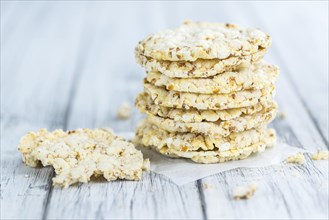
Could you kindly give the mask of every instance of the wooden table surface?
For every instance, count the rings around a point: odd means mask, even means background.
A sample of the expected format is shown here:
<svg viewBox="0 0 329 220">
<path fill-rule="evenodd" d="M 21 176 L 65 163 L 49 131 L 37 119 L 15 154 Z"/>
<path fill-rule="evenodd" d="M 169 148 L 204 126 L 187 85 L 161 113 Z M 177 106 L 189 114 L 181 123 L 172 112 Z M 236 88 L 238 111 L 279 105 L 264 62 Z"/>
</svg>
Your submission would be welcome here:
<svg viewBox="0 0 329 220">
<path fill-rule="evenodd" d="M 36 1 L 1 1 L 1 219 L 83 219 L 106 218 L 133 219 L 177 219 L 286 218 L 328 218 L 328 161 L 313 161 L 307 156 L 307 163 L 303 165 L 284 164 L 256 169 L 241 168 L 221 173 L 179 187 L 164 176 L 146 172 L 140 182 L 122 181 L 108 182 L 96 181 L 63 189 L 53 188 L 50 179 L 55 175 L 51 168 L 30 168 L 23 164 L 17 146 L 20 137 L 30 130 L 35 131 L 43 127 L 51 130 L 56 128 L 71 129 L 82 127 L 111 127 L 117 132 L 131 132 L 142 117 L 135 108 L 131 119 L 124 121 L 118 120 L 115 113 L 123 101 L 133 104 L 135 96 L 142 90 L 142 79 L 146 73 L 134 62 L 134 48 L 138 41 L 150 33 L 177 25 L 186 19 L 237 23 L 246 26 L 258 27 L 267 32 L 273 37 L 273 44 L 266 59 L 280 66 L 281 74 L 278 82 L 276 99 L 282 112 L 287 116 L 283 119 L 278 118 L 271 124 L 277 131 L 279 139 L 291 145 L 312 151 L 328 148 L 328 2 L 241 2 L 157 2 L 71 1 L 67 2 L 59 1 L 42 2 Z M 259 181 L 259 189 L 251 200 L 237 201 L 231 198 L 231 190 L 237 186 L 247 184 L 252 181 Z"/>
</svg>

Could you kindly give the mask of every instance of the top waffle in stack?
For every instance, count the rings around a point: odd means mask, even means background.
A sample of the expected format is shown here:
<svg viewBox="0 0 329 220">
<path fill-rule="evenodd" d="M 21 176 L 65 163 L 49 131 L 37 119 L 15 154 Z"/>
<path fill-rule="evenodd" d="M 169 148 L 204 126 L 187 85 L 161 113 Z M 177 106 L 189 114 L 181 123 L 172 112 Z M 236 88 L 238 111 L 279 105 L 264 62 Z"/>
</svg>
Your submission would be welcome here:
<svg viewBox="0 0 329 220">
<path fill-rule="evenodd" d="M 232 24 L 222 24 L 198 22 L 186 22 L 176 29 L 163 31 L 155 34 L 151 34 L 138 44 L 135 53 L 137 61 L 148 71 L 158 71 L 170 77 L 190 78 L 197 77 L 207 77 L 217 75 L 226 71 L 234 70 L 242 63 L 253 63 L 258 61 L 263 58 L 267 49 L 271 44 L 271 40 L 270 36 L 256 29 L 252 28 L 244 29 Z"/>
<path fill-rule="evenodd" d="M 234 25 L 191 22 L 186 22 L 176 29 L 165 31 L 150 35 L 138 44 L 135 51 L 137 62 L 147 70 L 147 76 L 144 81 L 144 92 L 137 97 L 136 105 L 139 110 L 149 116 L 138 129 L 137 138 L 142 145 L 147 146 L 167 155 L 191 158 L 198 162 L 220 162 L 232 159 L 240 159 L 246 157 L 252 152 L 274 144 L 274 131 L 267 129 L 266 125 L 275 117 L 277 106 L 273 99 L 274 87 L 279 71 L 276 66 L 265 63 L 262 59 L 271 43 L 271 38 L 266 34 L 256 29 L 250 28 L 245 29 Z M 199 147 L 187 136 L 195 135 L 210 139 L 214 142 L 226 143 L 232 135 L 247 136 L 244 132 L 258 133 L 258 137 L 252 142 L 235 141 L 230 150 L 239 149 L 245 149 L 249 146 L 259 146 L 255 148 L 249 148 L 248 154 L 240 153 L 223 158 L 223 154 L 227 155 L 220 146 L 201 152 Z M 190 140 L 189 143 L 183 141 L 180 147 L 168 142 L 174 136 L 176 140 Z M 210 154 L 215 158 L 208 160 Z M 261 140 L 261 136 L 266 138 Z"/>
</svg>

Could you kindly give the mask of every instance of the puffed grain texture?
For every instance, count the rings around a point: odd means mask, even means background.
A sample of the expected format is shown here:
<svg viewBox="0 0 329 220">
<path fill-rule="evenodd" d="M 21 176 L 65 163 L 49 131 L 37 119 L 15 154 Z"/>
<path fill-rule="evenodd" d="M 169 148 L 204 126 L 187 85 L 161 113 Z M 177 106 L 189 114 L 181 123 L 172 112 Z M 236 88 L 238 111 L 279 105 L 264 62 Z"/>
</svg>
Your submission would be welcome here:
<svg viewBox="0 0 329 220">
<path fill-rule="evenodd" d="M 61 130 L 56 130 L 50 133 L 46 129 L 42 129 L 37 132 L 30 132 L 21 138 L 18 148 L 23 156 L 23 161 L 29 166 L 35 167 L 40 162 L 45 166 L 53 166 L 55 171 L 56 175 L 53 179 L 53 185 L 67 188 L 71 184 L 79 182 L 87 183 L 92 175 L 97 176 L 103 175 L 108 181 L 119 179 L 138 180 L 141 178 L 142 170 L 148 166 L 148 160 L 144 160 L 141 152 L 135 149 L 134 145 L 125 141 L 121 138 L 114 135 L 106 129 L 97 129 L 93 130 L 87 129 L 81 129 L 65 132 Z"/>
<path fill-rule="evenodd" d="M 194 61 L 171 61 L 157 60 L 137 53 L 135 54 L 137 63 L 141 65 L 147 72 L 159 72 L 169 77 L 176 78 L 198 78 L 209 77 L 213 76 L 229 71 L 234 71 L 244 66 L 259 62 L 264 56 L 266 52 L 266 49 L 262 49 L 257 52 L 253 54 L 239 57 L 229 57 L 226 59 L 207 59 L 209 60 L 202 59 L 198 59 Z"/>
<path fill-rule="evenodd" d="M 191 93 L 212 94 L 230 93 L 239 91 L 244 90 L 258 90 L 270 86 L 275 83 L 279 72 L 278 68 L 274 65 L 266 64 L 263 62 L 249 66 L 246 66 L 236 71 L 232 72 L 226 72 L 212 77 L 204 78 L 195 78 L 187 79 L 175 78 L 171 78 L 165 75 L 158 72 L 150 72 L 147 74 L 146 81 L 156 86 L 164 87 L 168 90 Z"/>
<path fill-rule="evenodd" d="M 181 92 L 169 91 L 161 87 L 158 87 L 144 81 L 144 91 L 149 94 L 153 101 L 157 105 L 173 108 L 181 108 L 186 109 L 195 108 L 199 110 L 220 110 L 234 108 L 240 108 L 254 105 L 260 102 L 265 103 L 270 100 L 271 100 L 274 95 L 274 85 L 272 85 L 260 90 L 248 90 L 231 93 L 221 94 L 205 94 L 185 93 Z"/>
<path fill-rule="evenodd" d="M 141 93 L 136 97 L 135 105 L 138 110 L 143 113 L 152 114 L 164 118 L 169 118 L 179 122 L 200 122 L 204 121 L 213 122 L 220 120 L 224 121 L 234 119 L 244 115 L 250 115 L 259 112 L 265 108 L 273 105 L 273 99 L 265 103 L 258 103 L 254 105 L 240 108 L 227 109 L 223 110 L 198 110 L 194 108 L 186 109 L 178 109 L 167 107 L 160 106 L 153 103 L 153 101 L 150 96 L 146 93 Z"/>
<path fill-rule="evenodd" d="M 271 40 L 270 36 L 259 30 L 254 28 L 244 28 L 231 24 L 210 23 L 202 22 L 193 22 L 187 21 L 177 28 L 172 30 L 166 30 L 147 36 L 144 40 L 140 41 L 136 48 L 137 53 L 149 57 L 159 60 L 180 61 L 194 61 L 198 59 L 226 59 L 231 56 L 238 57 L 252 54 L 257 52 L 262 49 L 267 48 L 271 45 Z"/>
<path fill-rule="evenodd" d="M 277 111 L 277 107 L 275 103 L 272 107 L 266 108 L 259 112 L 251 115 L 246 115 L 230 120 L 226 121 L 206 122 L 187 123 L 183 122 L 178 122 L 171 119 L 164 118 L 150 114 L 148 114 L 147 118 L 147 122 L 157 126 L 158 127 L 169 132 L 185 132 L 198 133 L 215 137 L 226 136 L 233 132 L 235 133 L 258 127 L 270 123 L 274 119 Z"/>
<path fill-rule="evenodd" d="M 143 145 L 142 146 L 152 149 L 162 154 L 170 157 L 179 158 L 188 158 L 198 163 L 203 163 L 207 164 L 212 163 L 220 163 L 228 161 L 235 160 L 245 159 L 253 153 L 265 151 L 266 147 L 271 147 L 275 145 L 276 140 L 276 136 L 274 130 L 272 130 L 272 133 L 269 138 L 263 140 L 257 143 L 252 144 L 246 147 L 241 148 L 237 148 L 233 150 L 222 151 L 216 150 L 200 151 L 184 151 L 172 149 L 167 147 L 159 148 L 156 146 L 151 145 L 147 146 Z"/>
<path fill-rule="evenodd" d="M 189 133 L 169 132 L 159 128 L 156 126 L 149 123 L 145 120 L 139 124 L 136 130 L 136 143 L 146 146 L 153 146 L 158 148 L 159 150 L 163 148 L 167 148 L 179 151 L 185 151 L 183 152 L 205 150 L 203 151 L 211 150 L 224 151 L 233 150 L 246 147 L 250 145 L 258 143 L 267 139 L 274 135 L 274 129 L 268 129 L 264 126 L 237 133 L 232 133 L 226 137 L 215 137 L 208 135 L 197 134 L 193 133 Z"/>
</svg>

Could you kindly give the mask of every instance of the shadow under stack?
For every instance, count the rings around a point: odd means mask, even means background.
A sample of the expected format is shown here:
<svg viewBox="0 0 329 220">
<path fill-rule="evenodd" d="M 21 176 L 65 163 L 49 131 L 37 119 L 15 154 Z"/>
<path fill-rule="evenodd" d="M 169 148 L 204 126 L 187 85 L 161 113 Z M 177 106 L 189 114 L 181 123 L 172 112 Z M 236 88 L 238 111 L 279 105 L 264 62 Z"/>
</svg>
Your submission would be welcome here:
<svg viewBox="0 0 329 220">
<path fill-rule="evenodd" d="M 275 117 L 277 110 L 277 105 L 273 99 L 275 88 L 274 84 L 279 74 L 279 69 L 274 65 L 269 64 L 262 60 L 268 48 L 271 44 L 271 38 L 262 31 L 252 28 L 243 28 L 230 24 L 207 23 L 201 22 L 186 22 L 177 28 L 149 35 L 137 45 L 135 53 L 137 61 L 146 71 L 147 75 L 144 81 L 144 92 L 137 96 L 135 106 L 143 113 L 147 114 L 147 118 L 138 125 L 136 133 L 136 142 L 140 145 L 154 150 L 164 155 L 181 158 L 188 158 L 198 163 L 215 163 L 243 159 L 256 152 L 264 151 L 268 147 L 274 146 L 276 141 L 275 130 L 266 127 Z"/>
</svg>

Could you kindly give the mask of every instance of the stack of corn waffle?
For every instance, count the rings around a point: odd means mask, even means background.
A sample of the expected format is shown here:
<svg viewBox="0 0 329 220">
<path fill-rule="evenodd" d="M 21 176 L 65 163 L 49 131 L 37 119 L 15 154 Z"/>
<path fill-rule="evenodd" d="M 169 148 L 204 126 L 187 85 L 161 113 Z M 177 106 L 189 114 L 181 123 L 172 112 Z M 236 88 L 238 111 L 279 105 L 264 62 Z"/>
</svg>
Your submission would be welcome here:
<svg viewBox="0 0 329 220">
<path fill-rule="evenodd" d="M 259 152 L 275 144 L 276 138 L 274 130 L 266 127 L 274 118 L 277 111 L 277 105 L 273 100 L 275 90 L 274 84 L 280 71 L 276 66 L 266 63 L 262 59 L 271 43 L 271 38 L 266 34 L 254 28 L 243 28 L 230 24 L 205 23 L 201 22 L 185 22 L 176 29 L 164 31 L 150 35 L 140 42 L 136 48 L 135 54 L 138 63 L 146 69 L 147 75 L 144 81 L 144 92 L 138 95 L 136 99 L 136 107 L 143 113 L 147 113 L 147 118 L 139 124 L 136 133 L 136 141 L 139 145 L 150 148 L 162 154 L 173 157 L 188 158 L 200 163 L 215 163 L 246 158 L 254 152 Z"/>
</svg>

